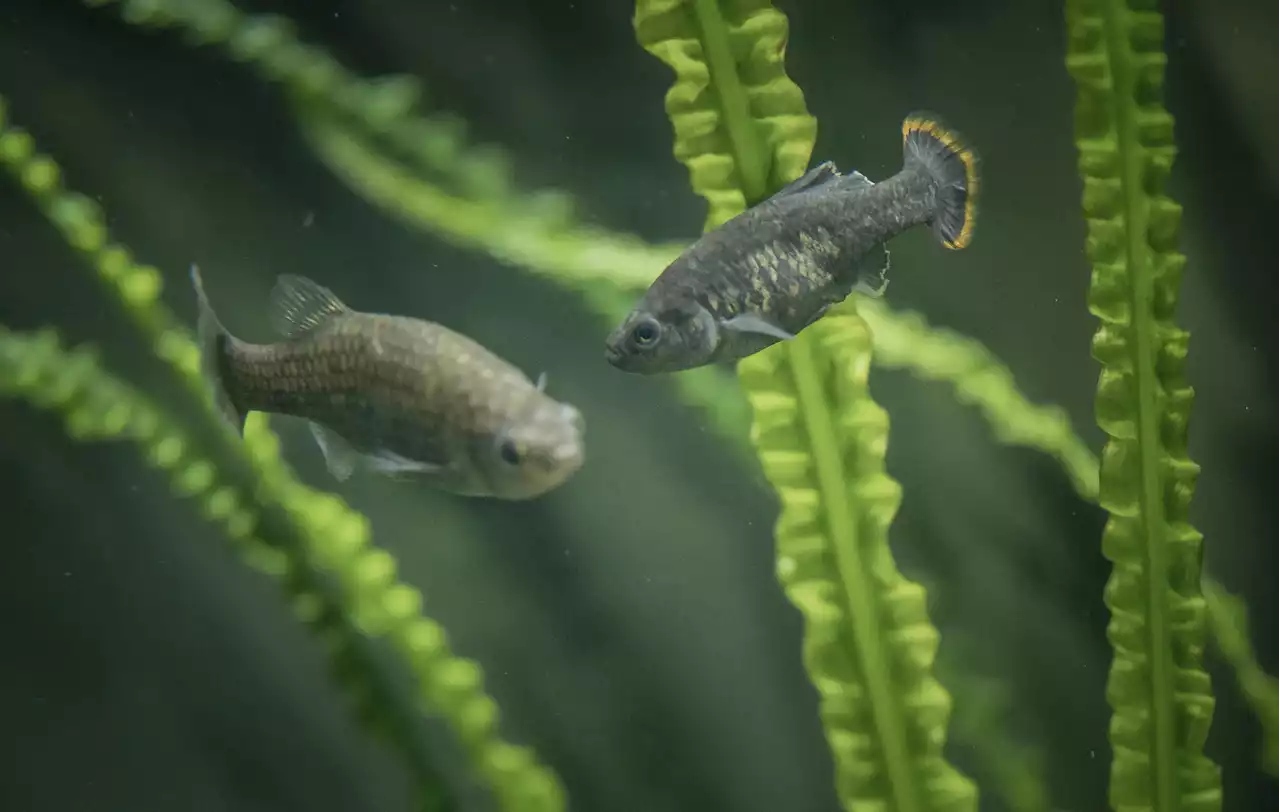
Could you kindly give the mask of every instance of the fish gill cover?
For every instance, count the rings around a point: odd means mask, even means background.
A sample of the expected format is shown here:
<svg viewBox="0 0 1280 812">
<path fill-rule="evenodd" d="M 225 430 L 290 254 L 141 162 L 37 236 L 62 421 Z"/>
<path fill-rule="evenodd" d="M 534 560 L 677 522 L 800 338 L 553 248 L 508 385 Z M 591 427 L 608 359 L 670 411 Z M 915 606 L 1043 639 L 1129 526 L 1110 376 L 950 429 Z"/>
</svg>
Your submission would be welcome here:
<svg viewBox="0 0 1280 812">
<path fill-rule="evenodd" d="M 209 422 L 185 426 L 101 367 L 88 349 L 64 350 L 52 331 L 0 334 L 0 393 L 61 412 L 75 439 L 133 438 L 170 474 L 178 492 L 198 498 L 207 519 L 220 523 L 249 563 L 274 574 L 301 618 L 327 644 L 335 672 L 362 718 L 403 753 L 422 791 L 422 809 L 447 809 L 454 805 L 414 727 L 422 708 L 443 708 L 503 809 L 561 810 L 566 803 L 558 781 L 524 749 L 501 743 L 477 666 L 450 654 L 443 628 L 419 616 L 416 591 L 395 581 L 395 561 L 369 545 L 367 522 L 338 499 L 301 486 L 279 459 L 275 435 L 251 417 L 243 454 Z M 180 30 L 191 43 L 214 46 L 289 91 L 293 112 L 321 161 L 360 195 L 407 223 L 579 291 L 606 322 L 617 318 L 683 245 L 647 245 L 632 236 L 576 223 L 567 196 L 516 190 L 503 154 L 497 148 L 467 149 L 456 116 L 417 114 L 420 94 L 415 80 L 357 78 L 320 48 L 299 41 L 286 17 L 246 14 L 225 0 L 85 0 L 87 6 L 114 5 L 129 24 Z M 773 478 L 800 485 L 782 489 L 811 529 L 815 509 L 874 550 L 874 574 L 895 574 L 882 533 L 896 506 L 897 487 L 883 472 L 884 414 L 866 394 L 867 363 L 908 370 L 922 379 L 945 381 L 989 420 L 997 440 L 1039 449 L 1057 458 L 1084 499 L 1098 499 L 1098 463 L 1057 407 L 1032 405 L 1019 391 L 1010 373 L 983 345 L 952 332 L 929 328 L 923 317 L 854 298 L 805 333 L 799 348 L 777 347 L 739 367 L 754 391 L 752 435 Z M 1168 116 L 1157 105 L 1163 67 L 1158 16 L 1152 3 L 1068 2 L 1071 59 L 1080 94 L 1081 166 L 1103 319 L 1101 357 L 1119 375 L 1104 375 L 1100 391 L 1122 393 L 1121 407 L 1145 415 L 1147 429 L 1167 396 L 1183 405 L 1188 392 L 1178 374 L 1185 341 L 1169 321 L 1173 299 L 1155 297 L 1159 321 L 1130 309 L 1158 293 L 1174 294 L 1181 259 L 1170 259 L 1177 205 L 1160 197 L 1152 235 L 1158 254 L 1144 246 L 1144 177 L 1162 181 L 1172 157 Z M 800 90 L 784 76 L 785 18 L 763 2 L 640 2 L 635 22 L 643 44 L 678 50 L 658 55 L 682 63 L 668 101 L 696 189 L 711 191 L 707 225 L 721 221 L 803 170 L 814 142 Z M 1178 592 L 1167 605 L 1161 591 L 1171 570 L 1151 567 L 1150 535 L 1112 549 L 1118 580 L 1114 807 L 1126 810 L 1216 809 L 1221 802 L 1216 768 L 1200 755 L 1211 699 L 1200 665 L 1203 617 L 1188 570 L 1174 573 Z M 188 334 L 159 303 L 160 274 L 108 240 L 101 209 L 86 197 L 62 190 L 58 169 L 29 135 L 4 121 L 0 161 L 71 244 L 84 254 L 177 380 L 193 388 L 197 356 Z M 1174 410 L 1168 437 L 1135 430 L 1145 425 L 1106 409 L 1100 396 L 1100 423 L 1121 435 L 1104 470 L 1103 503 L 1123 519 L 1119 524 L 1172 517 L 1180 533 L 1171 546 L 1178 563 L 1199 574 L 1199 556 L 1184 553 L 1199 541 L 1184 523 L 1191 464 L 1185 461 L 1185 409 Z M 1264 726 L 1265 770 L 1276 775 L 1276 680 L 1259 667 L 1249 647 L 1242 604 L 1204 578 L 1209 627 Z M 857 630 L 829 613 L 845 609 L 830 597 L 859 573 L 833 570 L 826 531 L 811 531 L 808 547 L 779 551 L 796 564 L 826 561 L 804 600 L 827 613 L 809 628 L 827 648 L 849 646 Z M 742 447 L 747 405 L 732 380 L 715 369 L 671 376 L 688 402 L 707 408 L 717 427 Z M 414 676 L 414 697 L 395 690 L 369 639 L 390 639 Z M 1114 500 L 1133 482 L 1105 477 L 1139 471 L 1175 474 L 1158 499 Z M 948 799 L 973 804 L 972 786 L 926 748 L 925 767 L 935 772 Z M 1045 808 L 1041 778 L 1020 773 L 1006 792 L 1010 809 Z M 939 732 L 945 727 L 946 698 L 915 660 L 923 697 L 943 718 L 926 719 Z M 863 747 L 855 756 L 877 771 L 883 742 L 837 731 L 835 742 Z M 911 645 L 881 653 L 931 655 L 936 642 L 927 621 Z M 839 440 L 832 452 L 814 458 L 803 446 L 811 430 Z M 1175 608 L 1168 634 L 1152 636 L 1145 616 Z M 961 710 L 968 707 L 972 682 L 947 671 Z M 995 730 L 966 742 L 994 760 Z M 1177 675 L 1147 669 L 1173 646 Z M 1118 465 L 1114 451 L 1136 449 L 1142 465 Z M 913 590 L 890 578 L 911 607 Z M 875 775 L 860 773 L 852 784 L 871 786 Z M 1158 747 L 1153 732 L 1178 734 Z M 1156 706 L 1164 726 L 1147 723 Z M 818 680 L 819 690 L 850 686 Z"/>
</svg>

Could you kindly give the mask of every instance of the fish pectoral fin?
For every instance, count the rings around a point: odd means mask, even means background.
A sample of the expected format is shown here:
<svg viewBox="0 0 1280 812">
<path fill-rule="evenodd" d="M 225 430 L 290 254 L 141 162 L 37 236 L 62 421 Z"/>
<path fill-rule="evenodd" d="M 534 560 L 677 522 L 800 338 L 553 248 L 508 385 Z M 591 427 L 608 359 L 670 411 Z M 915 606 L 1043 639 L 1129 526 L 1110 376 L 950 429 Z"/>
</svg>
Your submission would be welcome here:
<svg viewBox="0 0 1280 812">
<path fill-rule="evenodd" d="M 354 471 L 362 455 L 344 438 L 331 429 L 317 422 L 309 421 L 308 425 L 323 455 L 328 471 L 340 482 L 347 480 Z"/>
<path fill-rule="evenodd" d="M 384 476 L 396 478 L 405 478 L 425 475 L 429 476 L 439 474 L 445 470 L 446 466 L 434 463 L 414 460 L 385 449 L 379 449 L 370 453 L 361 455 L 365 465 L 371 472 Z"/>
<path fill-rule="evenodd" d="M 445 471 L 446 465 L 414 460 L 383 448 L 366 451 L 358 450 L 350 442 L 333 430 L 317 422 L 309 422 L 309 427 L 324 457 L 327 469 L 340 482 L 347 480 L 357 469 L 384 476 L 396 478 L 439 474 Z"/>
<path fill-rule="evenodd" d="M 890 254 L 886 245 L 880 244 L 863 255 L 855 264 L 856 281 L 852 290 L 873 299 L 882 297 L 889 283 L 888 275 L 890 268 Z"/>
<path fill-rule="evenodd" d="M 806 328 L 822 319 L 830 309 L 831 305 L 827 304 L 819 308 L 805 325 Z"/>
<path fill-rule="evenodd" d="M 273 329 L 286 338 L 295 338 L 313 330 L 335 317 L 351 312 L 349 308 L 330 290 L 303 276 L 291 274 L 283 274 L 278 277 L 270 295 L 270 317 Z"/>
<path fill-rule="evenodd" d="M 742 314 L 722 322 L 720 326 L 724 329 L 741 333 L 751 333 L 768 336 L 781 340 L 789 340 L 796 337 L 792 334 L 758 316 L 751 314 Z"/>
<path fill-rule="evenodd" d="M 888 280 L 886 279 L 881 281 L 878 286 L 874 286 L 869 282 L 865 280 L 859 280 L 853 288 L 853 291 L 869 298 L 877 299 L 882 297 L 888 285 Z"/>
<path fill-rule="evenodd" d="M 824 161 L 811 169 L 799 178 L 784 186 L 770 197 L 779 198 L 800 193 L 823 185 L 841 177 L 833 161 Z"/>
</svg>

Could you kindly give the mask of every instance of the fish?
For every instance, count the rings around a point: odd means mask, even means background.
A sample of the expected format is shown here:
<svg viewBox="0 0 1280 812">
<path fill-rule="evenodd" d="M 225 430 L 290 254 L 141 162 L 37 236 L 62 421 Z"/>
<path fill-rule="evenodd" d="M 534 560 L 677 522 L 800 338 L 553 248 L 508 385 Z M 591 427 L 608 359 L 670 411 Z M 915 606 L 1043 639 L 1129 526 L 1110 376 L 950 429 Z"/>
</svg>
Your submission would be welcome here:
<svg viewBox="0 0 1280 812">
<path fill-rule="evenodd" d="M 585 462 L 585 420 L 576 406 L 553 399 L 546 391 L 545 373 L 537 381 L 470 338 L 437 323 L 411 317 L 355 311 L 342 302 L 332 291 L 305 277 L 292 274 L 279 275 L 270 294 L 270 321 L 283 340 L 262 344 L 247 343 L 229 333 L 208 301 L 198 266 L 189 269 L 198 304 L 197 333 L 202 374 L 210 386 L 217 410 L 240 437 L 251 410 L 305 419 L 331 475 L 342 483 L 357 472 L 415 481 L 458 495 L 527 501 L 564 484 Z"/>
<path fill-rule="evenodd" d="M 615 369 L 638 374 L 668 373 L 744 358 L 797 335 L 854 292 L 879 298 L 887 288 L 890 263 L 887 241 L 916 226 L 928 224 L 945 249 L 959 250 L 970 245 L 976 223 L 980 159 L 964 137 L 935 114 L 923 111 L 909 114 L 902 123 L 903 166 L 893 177 L 874 183 L 857 170 L 841 174 L 832 161 L 822 162 L 768 198 L 703 235 L 669 264 L 605 340 L 605 358 Z"/>
</svg>

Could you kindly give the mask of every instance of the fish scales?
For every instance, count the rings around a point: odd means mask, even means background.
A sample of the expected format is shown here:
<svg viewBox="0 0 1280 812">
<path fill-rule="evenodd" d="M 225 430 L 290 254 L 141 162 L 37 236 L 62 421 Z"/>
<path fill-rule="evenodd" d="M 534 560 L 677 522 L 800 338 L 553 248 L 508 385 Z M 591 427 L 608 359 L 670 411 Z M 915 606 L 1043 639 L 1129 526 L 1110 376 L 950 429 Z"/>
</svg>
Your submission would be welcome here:
<svg viewBox="0 0 1280 812">
<path fill-rule="evenodd" d="M 662 272 L 631 311 L 606 338 L 606 360 L 624 371 L 647 374 L 678 371 L 743 358 L 781 341 L 790 340 L 855 290 L 869 296 L 881 296 L 889 279 L 888 241 L 913 227 L 929 224 L 944 247 L 959 250 L 972 240 L 978 185 L 978 158 L 959 135 L 929 114 L 915 113 L 903 120 L 903 168 L 892 177 L 875 184 L 856 171 L 841 175 L 831 162 L 821 163 L 773 195 L 702 236 Z"/>
<path fill-rule="evenodd" d="M 520 370 L 467 337 L 438 324 L 417 319 L 351 310 L 325 289 L 299 276 L 282 276 L 272 294 L 273 322 L 286 339 L 269 345 L 243 342 L 226 331 L 206 300 L 197 269 L 191 270 L 199 302 L 202 368 L 211 381 L 218 408 L 238 430 L 249 411 L 271 412 L 306 419 L 333 475 L 342 481 L 357 469 L 394 476 L 412 476 L 459 494 L 515 499 L 533 498 L 562 483 L 583 463 L 582 416 L 575 407 L 554 400 Z"/>
<path fill-rule="evenodd" d="M 447 444 L 448 432 L 491 433 L 501 427 L 503 405 L 515 392 L 530 386 L 523 374 L 472 342 L 442 332 L 433 325 L 381 315 L 353 314 L 333 319 L 320 330 L 289 342 L 267 345 L 239 344 L 231 354 L 226 386 L 235 404 L 245 410 L 269 411 L 319 421 L 346 435 L 361 437 L 416 458 L 439 458 Z"/>
<path fill-rule="evenodd" d="M 652 289 L 653 309 L 661 309 L 672 301 L 693 300 L 707 308 L 717 318 L 726 320 L 745 312 L 764 313 L 780 326 L 794 332 L 807 325 L 816 309 L 846 297 L 856 282 L 856 260 L 881 242 L 875 235 L 881 228 L 852 230 L 841 228 L 851 217 L 871 227 L 877 226 L 875 206 L 859 205 L 854 195 L 832 195 L 817 204 L 805 199 L 785 198 L 770 201 L 746 212 L 734 228 L 712 233 L 715 237 L 696 244 L 686 259 L 688 264 L 658 278 Z M 752 234 L 750 242 L 736 238 L 742 234 Z"/>
</svg>

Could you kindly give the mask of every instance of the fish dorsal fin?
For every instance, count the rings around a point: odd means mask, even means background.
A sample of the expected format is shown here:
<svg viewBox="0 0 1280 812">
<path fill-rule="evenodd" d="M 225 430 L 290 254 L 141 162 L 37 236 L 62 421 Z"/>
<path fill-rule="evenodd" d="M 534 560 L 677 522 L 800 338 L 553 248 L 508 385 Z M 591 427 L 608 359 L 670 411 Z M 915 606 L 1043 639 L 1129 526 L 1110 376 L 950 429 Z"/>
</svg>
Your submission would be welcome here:
<svg viewBox="0 0 1280 812">
<path fill-rule="evenodd" d="M 888 276 L 890 268 L 890 253 L 887 247 L 882 243 L 867 251 L 854 265 L 854 271 L 856 275 L 853 290 L 871 298 L 881 298 L 889 283 Z"/>
<path fill-rule="evenodd" d="M 295 338 L 313 330 L 336 316 L 351 312 L 349 308 L 328 289 L 301 275 L 285 274 L 279 276 L 270 296 L 270 306 L 272 326 L 281 335 L 288 338 Z"/>
<path fill-rule="evenodd" d="M 851 170 L 840 177 L 840 183 L 844 191 L 859 191 L 870 189 L 875 183 L 857 170 Z"/>
<path fill-rule="evenodd" d="M 773 198 L 781 198 L 813 189 L 840 178 L 841 176 L 832 161 L 824 161 L 810 170 L 800 177 L 783 187 L 771 197 Z"/>
</svg>

